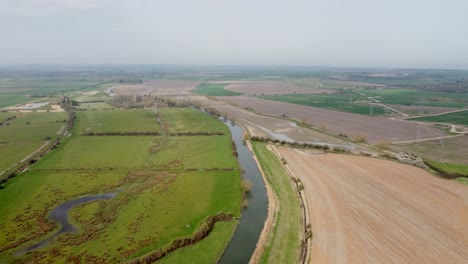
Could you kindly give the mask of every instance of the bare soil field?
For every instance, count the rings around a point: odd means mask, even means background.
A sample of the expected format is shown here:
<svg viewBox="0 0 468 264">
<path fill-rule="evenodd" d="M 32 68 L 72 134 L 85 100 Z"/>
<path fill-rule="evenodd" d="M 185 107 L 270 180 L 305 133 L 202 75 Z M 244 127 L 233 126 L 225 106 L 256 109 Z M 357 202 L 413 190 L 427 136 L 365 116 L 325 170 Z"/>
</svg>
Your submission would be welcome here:
<svg viewBox="0 0 468 264">
<path fill-rule="evenodd" d="M 144 84 L 128 85 L 121 85 L 115 86 L 111 88 L 113 92 L 119 95 L 169 95 L 188 94 L 190 90 L 194 89 L 198 85 L 198 81 L 171 80 L 150 80 L 143 83 Z"/>
<path fill-rule="evenodd" d="M 446 180 L 438 178 L 419 168 L 390 161 L 357 156 L 334 154 L 324 154 L 281 147 L 278 151 L 286 160 L 293 173 L 302 180 L 306 195 L 313 233 L 311 258 L 310 263 L 468 263 L 468 255 L 468 187 Z"/>
<path fill-rule="evenodd" d="M 316 131 L 298 126 L 295 122 L 288 120 L 273 117 L 258 115 L 250 111 L 217 101 L 206 99 L 206 97 L 196 97 L 198 101 L 202 102 L 206 106 L 215 107 L 222 115 L 233 119 L 247 129 L 250 135 L 260 137 L 289 141 L 293 141 L 315 143 L 326 143 L 331 146 L 335 146 L 347 148 L 351 150 L 361 150 L 361 147 L 343 140 L 339 138 Z"/>
<path fill-rule="evenodd" d="M 251 108 L 260 113 L 270 115 L 279 116 L 286 115 L 292 118 L 310 123 L 317 127 L 321 127 L 337 134 L 344 134 L 351 138 L 362 136 L 366 139 L 366 141 L 373 144 L 385 141 L 389 142 L 418 139 L 419 132 L 419 139 L 438 137 L 445 134 L 443 132 L 427 125 L 417 124 L 412 122 L 388 119 L 383 117 L 375 117 L 335 111 L 293 104 L 273 101 L 244 96 L 231 96 L 229 97 L 217 97 L 222 101 L 237 105 L 242 108 L 246 107 Z"/>
<path fill-rule="evenodd" d="M 259 95 L 261 94 L 265 95 L 276 94 L 288 94 L 297 93 L 299 94 L 312 93 L 316 94 L 321 93 L 333 93 L 336 91 L 328 89 L 309 88 L 296 85 L 291 83 L 280 81 L 215 81 L 207 83 L 211 83 L 228 84 L 224 89 L 245 94 L 255 94 Z"/>
</svg>

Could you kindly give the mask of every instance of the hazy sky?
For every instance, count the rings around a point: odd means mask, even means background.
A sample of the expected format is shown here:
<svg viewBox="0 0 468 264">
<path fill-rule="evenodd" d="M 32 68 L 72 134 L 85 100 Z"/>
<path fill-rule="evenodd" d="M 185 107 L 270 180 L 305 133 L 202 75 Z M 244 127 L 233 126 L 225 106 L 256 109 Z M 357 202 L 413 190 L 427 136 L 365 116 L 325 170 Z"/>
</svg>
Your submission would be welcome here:
<svg viewBox="0 0 468 264">
<path fill-rule="evenodd" d="M 94 64 L 206 64 L 349 66 L 468 68 L 468 0 L 226 0 L 0 0 L 0 64 L 77 63 Z"/>
</svg>

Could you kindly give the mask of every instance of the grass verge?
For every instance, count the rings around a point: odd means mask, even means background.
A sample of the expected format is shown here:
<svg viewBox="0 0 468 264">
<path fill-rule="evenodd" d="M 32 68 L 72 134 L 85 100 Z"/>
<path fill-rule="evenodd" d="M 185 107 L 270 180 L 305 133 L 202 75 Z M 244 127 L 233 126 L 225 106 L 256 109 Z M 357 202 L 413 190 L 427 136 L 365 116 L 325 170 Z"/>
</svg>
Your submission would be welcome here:
<svg viewBox="0 0 468 264">
<path fill-rule="evenodd" d="M 260 142 L 252 142 L 253 149 L 259 161 L 267 179 L 268 183 L 272 188 L 277 199 L 277 209 L 274 213 L 274 221 L 271 233 L 269 235 L 264 250 L 260 259 L 260 263 L 298 263 L 300 256 L 300 248 L 301 240 L 300 236 L 302 223 L 300 204 L 298 196 L 287 173 L 275 155 L 266 148 L 266 143 Z"/>
</svg>

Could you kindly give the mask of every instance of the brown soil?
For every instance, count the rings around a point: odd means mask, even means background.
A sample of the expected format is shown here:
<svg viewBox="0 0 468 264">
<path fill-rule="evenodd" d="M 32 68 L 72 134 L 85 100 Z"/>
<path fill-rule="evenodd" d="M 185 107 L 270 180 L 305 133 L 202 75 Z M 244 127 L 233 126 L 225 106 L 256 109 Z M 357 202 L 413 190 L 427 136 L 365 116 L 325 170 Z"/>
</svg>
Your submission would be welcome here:
<svg viewBox="0 0 468 264">
<path fill-rule="evenodd" d="M 149 80 L 151 81 L 146 81 L 142 84 L 132 85 L 121 85 L 112 87 L 113 92 L 119 95 L 168 95 L 189 94 L 189 91 L 193 89 L 197 86 L 198 82 L 196 81 L 172 80 Z"/>
<path fill-rule="evenodd" d="M 352 138 L 359 136 L 364 136 L 368 143 L 378 143 L 382 141 L 395 142 L 393 141 L 413 140 L 417 139 L 419 130 L 420 139 L 443 136 L 443 132 L 431 127 L 427 125 L 419 125 L 413 122 L 389 119 L 382 117 L 375 117 L 323 109 L 287 103 L 242 96 L 232 96 L 230 97 L 218 97 L 222 101 L 227 102 L 243 107 L 251 108 L 260 113 L 277 116 L 286 115 L 298 120 L 303 120 L 317 127 L 322 127 L 336 134 L 344 134 Z"/>
<path fill-rule="evenodd" d="M 247 94 L 287 94 L 296 93 L 300 94 L 307 93 L 331 93 L 335 92 L 334 90 L 313 88 L 302 87 L 297 85 L 286 82 L 280 81 L 220 81 L 216 82 L 209 82 L 214 83 L 228 84 L 225 89 L 236 92 Z"/>
<path fill-rule="evenodd" d="M 419 168 L 390 161 L 356 156 L 335 154 L 319 154 L 282 147 L 278 150 L 287 161 L 293 173 L 302 180 L 307 197 L 313 232 L 311 263 L 468 263 L 468 187 L 446 180 L 438 178 Z"/>
</svg>

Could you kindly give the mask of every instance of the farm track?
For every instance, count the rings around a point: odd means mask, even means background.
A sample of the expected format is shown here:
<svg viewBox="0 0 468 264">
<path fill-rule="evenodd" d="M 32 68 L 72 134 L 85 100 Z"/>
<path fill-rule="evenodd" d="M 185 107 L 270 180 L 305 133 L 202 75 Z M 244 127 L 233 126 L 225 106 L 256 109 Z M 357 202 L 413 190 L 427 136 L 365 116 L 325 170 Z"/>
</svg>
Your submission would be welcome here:
<svg viewBox="0 0 468 264">
<path fill-rule="evenodd" d="M 468 187 L 436 177 L 421 169 L 391 161 L 355 156 L 335 154 L 323 154 L 283 147 L 279 147 L 279 152 L 286 160 L 294 175 L 300 178 L 304 185 L 313 231 L 311 263 L 468 263 L 468 230 L 466 226 L 468 219 Z"/>
</svg>

